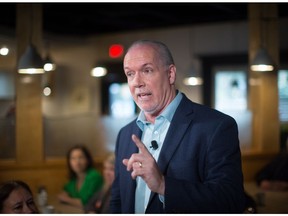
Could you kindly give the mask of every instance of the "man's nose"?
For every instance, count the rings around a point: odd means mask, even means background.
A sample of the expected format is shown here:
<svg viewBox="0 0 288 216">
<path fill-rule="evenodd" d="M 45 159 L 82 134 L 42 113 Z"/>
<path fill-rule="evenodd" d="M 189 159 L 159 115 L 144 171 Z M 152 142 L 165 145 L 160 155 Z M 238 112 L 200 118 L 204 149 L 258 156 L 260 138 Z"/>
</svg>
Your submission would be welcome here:
<svg viewBox="0 0 288 216">
<path fill-rule="evenodd" d="M 137 88 L 144 86 L 145 84 L 145 83 L 142 77 L 140 72 L 138 72 L 137 74 L 136 72 L 134 79 L 133 78 L 133 83 L 134 87 L 139 87 Z"/>
</svg>

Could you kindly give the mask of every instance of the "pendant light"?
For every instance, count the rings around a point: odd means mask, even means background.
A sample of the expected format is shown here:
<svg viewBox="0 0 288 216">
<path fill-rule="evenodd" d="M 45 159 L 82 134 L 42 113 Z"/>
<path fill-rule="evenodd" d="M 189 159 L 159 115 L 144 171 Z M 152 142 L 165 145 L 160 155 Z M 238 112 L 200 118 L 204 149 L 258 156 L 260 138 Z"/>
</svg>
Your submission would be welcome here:
<svg viewBox="0 0 288 216">
<path fill-rule="evenodd" d="M 203 84 L 203 80 L 201 76 L 194 76 L 198 74 L 193 64 L 191 64 L 191 65 L 188 72 L 191 76 L 189 76 L 183 79 L 183 84 L 189 86 L 198 86 Z M 192 34 L 190 31 L 189 44 L 189 53 L 191 58 L 193 58 L 192 50 Z"/>
<path fill-rule="evenodd" d="M 107 70 L 107 64 L 104 62 L 99 62 L 92 68 L 91 72 L 91 76 L 96 77 L 101 77 L 106 76 L 108 71 Z"/>
<path fill-rule="evenodd" d="M 106 75 L 107 73 L 107 69 L 105 67 L 99 66 L 95 66 L 91 71 L 91 76 L 96 77 L 102 77 Z"/>
<path fill-rule="evenodd" d="M 4 56 L 8 55 L 9 52 L 9 48 L 5 46 L 4 45 L 1 49 L 0 47 L 0 55 Z"/>
<path fill-rule="evenodd" d="M 190 66 L 189 73 L 190 74 L 193 76 L 189 76 L 183 79 L 183 84 L 189 86 L 198 86 L 203 84 L 203 79 L 199 76 L 195 76 L 196 74 L 195 68 L 192 64 L 192 66 Z"/>
<path fill-rule="evenodd" d="M 47 52 L 46 57 L 44 61 L 44 69 L 46 72 L 53 71 L 56 69 L 56 65 L 55 62 L 54 62 L 49 54 L 50 49 L 50 45 L 47 41 L 46 50 Z"/>
<path fill-rule="evenodd" d="M 192 76 L 190 77 L 186 77 L 183 81 L 184 84 L 190 86 L 195 86 L 202 85 L 203 83 L 203 79 L 200 77 L 196 77 Z"/>
<path fill-rule="evenodd" d="M 30 43 L 26 49 L 26 50 L 22 56 L 21 57 L 18 64 L 18 73 L 23 74 L 42 74 L 45 72 L 43 68 L 43 61 L 36 49 L 34 45 Z"/>
<path fill-rule="evenodd" d="M 250 68 L 252 71 L 259 72 L 266 72 L 273 71 L 274 69 L 274 64 L 272 59 L 268 52 L 268 50 L 264 48 L 267 42 L 266 39 L 266 33 L 265 29 L 266 29 L 267 22 L 266 22 L 268 18 L 264 18 L 263 16 L 262 9 L 260 13 L 261 13 L 260 16 L 260 47 L 256 53 L 255 57 L 254 58 L 251 63 Z"/>
<path fill-rule="evenodd" d="M 272 59 L 269 54 L 265 48 L 261 47 L 256 54 L 255 57 L 252 62 L 250 67 L 252 71 L 263 72 L 273 71 L 274 69 L 273 63 Z"/>
<path fill-rule="evenodd" d="M 53 71 L 56 69 L 56 65 L 52 60 L 48 54 L 44 61 L 44 69 L 46 72 Z"/>
<path fill-rule="evenodd" d="M 30 18 L 31 16 L 30 23 L 31 25 L 29 39 L 29 43 L 24 53 L 20 58 L 18 64 L 18 73 L 23 74 L 42 74 L 45 72 L 43 67 L 44 65 L 44 63 L 41 57 L 36 48 L 32 43 L 33 27 L 33 7 L 31 3 L 31 9 Z"/>
</svg>

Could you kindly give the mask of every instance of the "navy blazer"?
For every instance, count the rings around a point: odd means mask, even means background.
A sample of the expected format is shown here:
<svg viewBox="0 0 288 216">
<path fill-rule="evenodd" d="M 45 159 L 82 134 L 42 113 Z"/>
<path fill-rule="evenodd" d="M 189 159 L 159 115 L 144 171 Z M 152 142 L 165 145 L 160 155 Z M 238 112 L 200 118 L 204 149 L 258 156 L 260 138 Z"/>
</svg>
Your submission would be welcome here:
<svg viewBox="0 0 288 216">
<path fill-rule="evenodd" d="M 191 102 L 183 93 L 183 97 L 174 115 L 162 147 L 157 163 L 165 178 L 165 206 L 159 199 L 158 194 L 152 192 L 147 206 L 146 213 L 243 213 L 245 204 L 244 197 L 242 168 L 241 167 L 241 155 L 239 145 L 237 124 L 233 118 L 220 112 L 202 105 Z M 134 134 L 140 137 L 142 133 L 135 120 L 123 128 L 119 132 L 116 145 L 115 180 L 112 186 L 110 209 L 111 213 L 134 213 L 134 208 L 136 181 L 131 178 L 131 172 L 128 172 L 122 162 L 123 159 L 128 158 L 138 150 L 135 144 L 131 139 L 131 135 Z"/>
</svg>

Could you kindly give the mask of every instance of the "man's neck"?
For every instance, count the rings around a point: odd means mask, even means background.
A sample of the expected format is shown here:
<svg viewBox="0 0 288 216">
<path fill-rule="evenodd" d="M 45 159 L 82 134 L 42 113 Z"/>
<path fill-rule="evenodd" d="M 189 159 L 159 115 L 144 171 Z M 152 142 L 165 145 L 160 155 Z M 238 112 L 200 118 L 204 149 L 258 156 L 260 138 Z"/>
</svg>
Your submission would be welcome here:
<svg viewBox="0 0 288 216">
<path fill-rule="evenodd" d="M 154 113 L 152 113 L 144 112 L 145 117 L 147 121 L 153 124 L 154 124 L 156 119 L 169 105 L 175 98 L 178 92 L 179 91 L 174 90 L 172 94 L 171 93 L 171 97 L 163 108 L 158 111 Z"/>
</svg>

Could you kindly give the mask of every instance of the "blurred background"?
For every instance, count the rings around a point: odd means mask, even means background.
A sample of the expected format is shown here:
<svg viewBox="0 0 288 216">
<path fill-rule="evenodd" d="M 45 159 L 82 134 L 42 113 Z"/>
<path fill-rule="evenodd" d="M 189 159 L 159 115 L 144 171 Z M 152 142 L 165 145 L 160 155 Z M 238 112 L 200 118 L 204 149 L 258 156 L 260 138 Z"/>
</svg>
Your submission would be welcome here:
<svg viewBox="0 0 288 216">
<path fill-rule="evenodd" d="M 244 178 L 245 182 L 255 182 L 255 174 L 279 153 L 287 151 L 288 116 L 288 3 L 283 2 L 263 3 L 178 3 L 174 2 L 164 3 L 114 3 L 31 3 L 0 3 L 0 182 L 10 179 L 23 179 L 30 184 L 33 191 L 44 184 L 50 194 L 58 193 L 67 179 L 66 156 L 67 150 L 76 144 L 84 144 L 91 150 L 98 169 L 102 170 L 103 159 L 110 153 L 114 151 L 116 138 L 120 128 L 134 119 L 139 111 L 131 97 L 122 68 L 122 61 L 126 50 L 133 41 L 140 39 L 158 40 L 167 44 L 173 54 L 177 69 L 177 88 L 188 96 L 192 101 L 206 105 L 233 116 L 238 124 Z M 25 65 L 23 55 L 31 56 L 31 48 L 38 53 L 42 60 L 51 63 L 44 71 L 34 72 L 21 71 Z M 263 49 L 271 61 L 272 69 L 267 71 L 251 68 L 259 51 Z"/>
</svg>

